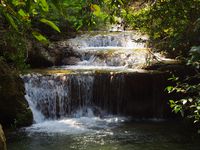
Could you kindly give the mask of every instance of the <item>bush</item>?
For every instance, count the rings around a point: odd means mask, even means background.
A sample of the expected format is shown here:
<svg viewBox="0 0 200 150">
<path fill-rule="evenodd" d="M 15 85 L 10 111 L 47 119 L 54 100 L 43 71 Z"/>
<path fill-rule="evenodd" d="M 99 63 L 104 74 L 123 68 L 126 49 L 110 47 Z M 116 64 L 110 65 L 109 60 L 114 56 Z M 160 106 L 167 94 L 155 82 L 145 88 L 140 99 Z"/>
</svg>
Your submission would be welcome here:
<svg viewBox="0 0 200 150">
<path fill-rule="evenodd" d="M 174 92 L 180 93 L 183 95 L 184 95 L 182 99 L 176 100 L 170 100 L 170 105 L 174 112 L 177 113 L 181 113 L 182 116 L 185 117 L 192 119 L 194 123 L 199 124 L 200 124 L 200 69 L 200 47 L 198 46 L 193 46 L 189 52 L 190 56 L 187 62 L 187 64 L 192 66 L 195 68 L 196 74 L 188 77 L 182 81 L 178 80 L 178 78 L 174 78 L 172 79 L 176 82 L 176 86 L 171 86 L 167 87 L 169 93 Z"/>
<path fill-rule="evenodd" d="M 192 46 L 198 44 L 200 41 L 200 39 L 196 37 L 200 37 L 200 31 L 195 29 L 196 23 L 200 15 L 200 0 L 191 0 L 187 1 L 175 0 L 158 0 L 154 3 L 150 3 L 143 8 L 137 11 L 134 11 L 133 15 L 129 15 L 129 20 L 132 25 L 133 29 L 138 29 L 148 34 L 151 40 L 151 44 L 157 49 L 163 50 L 175 57 L 180 55 L 187 56 L 188 50 Z"/>
</svg>

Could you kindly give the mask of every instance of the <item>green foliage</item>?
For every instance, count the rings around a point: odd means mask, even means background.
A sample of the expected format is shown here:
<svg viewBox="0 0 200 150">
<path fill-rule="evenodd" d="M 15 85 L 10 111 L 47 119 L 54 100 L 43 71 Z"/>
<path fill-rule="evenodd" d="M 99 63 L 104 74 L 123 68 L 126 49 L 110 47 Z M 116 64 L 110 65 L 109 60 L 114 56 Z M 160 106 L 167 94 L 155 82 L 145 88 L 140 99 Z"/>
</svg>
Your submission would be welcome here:
<svg viewBox="0 0 200 150">
<path fill-rule="evenodd" d="M 67 21 L 77 30 L 81 29 L 82 30 L 98 29 L 98 28 L 102 29 L 102 28 L 106 30 L 105 25 L 119 22 L 120 18 L 124 18 L 126 16 L 126 12 L 125 8 L 127 7 L 130 0 L 127 1 L 123 0 L 119 0 L 113 1 L 115 0 L 104 0 L 100 1 L 90 0 L 64 0 L 59 2 L 61 3 L 57 3 L 56 7 L 59 8 L 59 11 L 51 11 L 54 13 L 49 15 L 49 17 L 53 20 L 64 20 L 64 19 Z M 51 9 L 54 9 L 55 4 L 51 5 Z"/>
<path fill-rule="evenodd" d="M 61 32 L 59 28 L 51 21 L 44 18 L 43 18 L 39 20 L 41 21 L 40 22 L 44 23 L 48 25 L 58 32 Z"/>
<path fill-rule="evenodd" d="M 101 10 L 99 6 L 95 4 L 91 4 L 91 10 L 92 10 L 94 15 L 96 16 L 100 16 Z"/>
<path fill-rule="evenodd" d="M 6 1 L 2 0 L 0 5 L 1 17 L 3 17 L 4 21 L 4 25 L 6 23 L 13 28 L 18 32 L 22 34 L 23 33 L 29 33 L 29 30 L 35 31 L 34 30 L 32 27 L 33 22 L 35 21 L 34 18 L 39 18 L 40 21 L 48 25 L 57 31 L 60 32 L 59 28 L 51 21 L 44 18 L 46 14 L 49 10 L 49 6 L 46 0 L 40 0 L 36 1 L 32 0 L 23 1 L 15 0 Z"/>
<path fill-rule="evenodd" d="M 200 0 L 191 0 L 187 1 L 175 0 L 157 0 L 155 1 L 151 1 L 144 6 L 139 9 L 135 8 L 132 12 L 127 15 L 127 21 L 131 24 L 134 29 L 137 29 L 149 35 L 150 41 L 150 45 L 154 47 L 154 49 L 165 51 L 172 56 L 176 57 L 179 56 L 185 56 L 186 63 L 195 69 L 196 73 L 184 79 L 180 79 L 174 76 L 169 79 L 173 81 L 177 84 L 174 86 L 169 86 L 165 89 L 170 93 L 179 93 L 178 95 L 182 97 L 182 99 L 176 100 L 170 100 L 169 102 L 172 109 L 174 113 L 180 113 L 184 117 L 190 118 L 196 123 L 200 124 L 200 69 L 200 47 L 199 45 L 200 41 L 198 37 L 200 36 Z"/>
<path fill-rule="evenodd" d="M 190 59 L 188 61 L 188 65 L 191 65 L 198 69 L 200 69 L 200 46 L 193 46 L 190 51 Z"/>
<path fill-rule="evenodd" d="M 65 5 L 68 6 L 69 11 L 68 12 L 66 16 L 67 16 L 67 20 L 73 24 L 77 30 L 81 29 L 86 30 L 93 28 L 94 26 L 97 27 L 104 22 L 104 21 L 107 16 L 106 12 L 104 12 L 103 7 L 103 1 L 101 2 L 95 2 L 92 0 L 85 1 L 85 0 L 76 0 L 72 2 L 74 3 L 69 3 Z"/>
<path fill-rule="evenodd" d="M 2 56 L 8 63 L 21 70 L 22 69 L 24 69 L 28 66 L 25 64 L 25 60 L 27 56 L 26 50 L 27 50 L 28 41 L 23 37 L 23 35 L 17 32 L 13 29 L 10 29 L 9 32 L 4 32 L 1 38 L 0 39 L 0 56 Z"/>
<path fill-rule="evenodd" d="M 2 35 L 0 38 L 0 56 L 4 57 L 7 62 L 13 65 L 19 69 L 23 69 L 27 67 L 26 66 L 25 62 L 28 54 L 28 46 L 33 37 L 39 41 L 46 43 L 48 42 L 47 38 L 43 35 L 41 34 L 39 30 L 33 27 L 33 25 L 32 25 L 36 18 L 41 22 L 48 25 L 58 32 L 60 32 L 59 28 L 51 21 L 44 18 L 46 14 L 49 10 L 49 6 L 46 0 L 37 0 L 39 1 L 29 0 L 24 1 L 16 0 L 4 0 L 0 1 L 0 17 L 1 21 L 0 26 L 0 33 L 1 31 Z"/>
<path fill-rule="evenodd" d="M 177 55 L 183 55 L 187 54 L 189 48 L 193 45 L 197 44 L 199 41 L 195 37 L 199 36 L 199 32 L 197 24 L 199 25 L 200 9 L 200 0 L 191 0 L 187 1 L 175 0 L 158 0 L 154 3 L 150 3 L 140 10 L 136 11 L 131 15 L 129 15 L 129 20 L 133 28 L 138 29 L 148 34 L 154 46 L 159 49 L 165 50 L 169 53 Z"/>
<path fill-rule="evenodd" d="M 200 122 L 200 81 L 200 74 L 199 70 L 200 60 L 200 49 L 199 45 L 198 47 L 194 46 L 196 47 L 192 47 L 189 53 L 190 53 L 190 56 L 188 60 L 188 65 L 194 66 L 196 69 L 196 74 L 192 76 L 188 77 L 185 80 L 181 81 L 177 79 L 179 78 L 172 78 L 170 79 L 176 82 L 176 86 L 170 86 L 165 89 L 167 89 L 169 93 L 174 92 L 181 93 L 181 94 L 183 98 L 179 100 L 170 100 L 170 105 L 174 112 L 177 113 L 181 113 L 181 114 L 183 117 L 187 117 L 193 120 L 194 122 L 199 124 Z"/>
<path fill-rule="evenodd" d="M 36 31 L 33 31 L 32 34 L 37 40 L 43 43 L 46 43 L 47 42 L 47 38 L 40 33 Z"/>
</svg>

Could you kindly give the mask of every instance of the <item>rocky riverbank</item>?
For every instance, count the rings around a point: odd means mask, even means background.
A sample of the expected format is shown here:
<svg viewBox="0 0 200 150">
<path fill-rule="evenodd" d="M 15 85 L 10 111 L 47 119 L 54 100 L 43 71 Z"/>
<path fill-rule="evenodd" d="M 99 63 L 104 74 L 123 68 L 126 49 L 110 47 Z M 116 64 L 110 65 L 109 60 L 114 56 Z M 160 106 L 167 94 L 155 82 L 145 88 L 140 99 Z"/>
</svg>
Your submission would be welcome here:
<svg viewBox="0 0 200 150">
<path fill-rule="evenodd" d="M 24 126 L 32 124 L 32 113 L 30 109 L 28 108 L 28 104 L 24 97 L 25 94 L 23 81 L 21 79 L 18 74 L 15 70 L 10 68 L 7 64 L 0 60 L 0 122 L 3 126 L 8 127 L 14 126 L 17 127 Z"/>
</svg>

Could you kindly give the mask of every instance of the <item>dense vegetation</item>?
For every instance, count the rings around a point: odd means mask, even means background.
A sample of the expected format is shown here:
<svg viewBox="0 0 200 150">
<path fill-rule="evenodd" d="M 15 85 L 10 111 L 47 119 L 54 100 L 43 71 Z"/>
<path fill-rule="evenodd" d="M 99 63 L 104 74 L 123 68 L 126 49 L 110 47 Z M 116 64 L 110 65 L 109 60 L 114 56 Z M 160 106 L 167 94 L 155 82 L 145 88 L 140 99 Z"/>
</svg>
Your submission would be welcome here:
<svg viewBox="0 0 200 150">
<path fill-rule="evenodd" d="M 141 31 L 149 35 L 150 39 L 150 43 L 149 43 L 154 51 L 161 51 L 166 53 L 170 56 L 176 58 L 182 59 L 185 64 L 190 66 L 194 68 L 195 74 L 191 75 L 184 79 L 177 77 L 171 78 L 176 82 L 176 86 L 171 86 L 167 87 L 169 92 L 176 92 L 181 93 L 182 97 L 180 100 L 170 100 L 170 104 L 174 112 L 176 113 L 180 112 L 182 116 L 186 117 L 191 118 L 194 122 L 199 124 L 200 120 L 200 92 L 199 94 L 200 86 L 199 82 L 200 76 L 199 70 L 200 68 L 200 49 L 199 45 L 200 41 L 200 0 L 180 1 L 182 0 L 158 0 L 154 1 L 151 1 L 142 6 L 140 10 L 130 9 L 133 13 L 126 19 L 132 27 Z"/>
<path fill-rule="evenodd" d="M 191 46 L 198 44 L 200 39 L 198 37 L 199 33 L 200 1 L 198 0 L 183 1 L 179 0 L 156 0 L 158 1 L 151 2 L 142 7 L 145 7 L 136 11 L 134 11 L 133 15 L 129 16 L 128 20 L 133 27 L 138 29 L 148 34 L 155 49 L 159 49 L 168 53 L 176 57 L 181 55 L 186 56 L 188 55 L 188 52 Z"/>
</svg>

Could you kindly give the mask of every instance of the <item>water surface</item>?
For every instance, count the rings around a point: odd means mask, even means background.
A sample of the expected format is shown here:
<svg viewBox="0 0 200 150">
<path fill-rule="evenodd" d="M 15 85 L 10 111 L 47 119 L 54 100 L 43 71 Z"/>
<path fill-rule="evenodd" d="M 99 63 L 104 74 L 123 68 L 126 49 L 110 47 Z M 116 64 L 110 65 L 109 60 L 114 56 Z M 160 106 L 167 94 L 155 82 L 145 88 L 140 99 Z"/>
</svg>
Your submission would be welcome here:
<svg viewBox="0 0 200 150">
<path fill-rule="evenodd" d="M 74 121 L 80 121 L 75 128 L 75 126 L 67 127 L 68 130 L 53 132 L 51 127 L 46 130 L 42 130 L 42 125 L 39 127 L 30 127 L 19 131 L 15 133 L 8 133 L 7 137 L 8 146 L 8 150 L 199 150 L 200 144 L 200 137 L 196 135 L 194 131 L 189 130 L 186 126 L 178 122 L 160 121 L 143 121 L 123 122 L 123 119 L 116 120 L 116 117 L 112 120 L 99 120 L 94 118 L 89 121 L 89 120 L 82 118 L 82 121 L 78 119 L 71 119 Z"/>
</svg>

